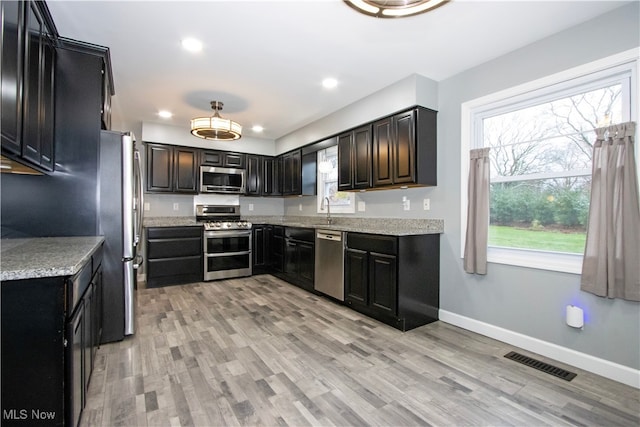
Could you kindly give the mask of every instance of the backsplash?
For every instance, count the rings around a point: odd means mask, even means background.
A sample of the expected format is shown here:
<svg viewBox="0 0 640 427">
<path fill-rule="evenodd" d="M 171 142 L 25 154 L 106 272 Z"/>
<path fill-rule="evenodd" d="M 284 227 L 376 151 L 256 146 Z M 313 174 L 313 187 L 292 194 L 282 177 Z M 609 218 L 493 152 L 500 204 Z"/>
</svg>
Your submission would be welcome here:
<svg viewBox="0 0 640 427">
<path fill-rule="evenodd" d="M 146 217 L 195 216 L 195 204 L 240 204 L 242 215 L 259 216 L 304 216 L 317 217 L 326 216 L 324 212 L 317 212 L 317 201 L 316 196 L 282 197 L 248 197 L 235 195 L 213 194 L 183 195 L 169 194 L 145 194 L 145 203 L 150 209 L 144 212 Z M 357 218 L 381 218 L 420 219 L 439 218 L 437 206 L 430 205 L 430 210 L 424 210 L 424 199 L 436 200 L 435 188 L 423 187 L 417 188 L 370 191 L 355 194 L 356 212 L 352 214 L 338 214 L 332 213 L 332 217 Z M 357 208 L 364 208 L 363 212 Z M 404 210 L 407 205 L 409 210 Z"/>
</svg>

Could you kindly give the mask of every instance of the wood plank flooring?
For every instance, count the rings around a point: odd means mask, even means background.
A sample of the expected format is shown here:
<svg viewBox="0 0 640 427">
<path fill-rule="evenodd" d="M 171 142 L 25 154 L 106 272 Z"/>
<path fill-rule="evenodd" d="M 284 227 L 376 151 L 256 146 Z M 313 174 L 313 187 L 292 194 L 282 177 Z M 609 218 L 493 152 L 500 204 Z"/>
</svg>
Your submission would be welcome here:
<svg viewBox="0 0 640 427">
<path fill-rule="evenodd" d="M 640 390 L 550 360 L 460 328 L 437 322 L 403 333 L 324 298 L 308 293 L 267 274 L 246 278 L 151 289 L 138 289 L 137 334 L 118 343 L 104 345 L 99 349 L 81 426 L 352 426 L 501 425 L 531 426 L 556 425 L 638 426 L 640 422 Z M 511 349 L 578 373 L 574 381 L 568 382 L 502 357 Z"/>
</svg>

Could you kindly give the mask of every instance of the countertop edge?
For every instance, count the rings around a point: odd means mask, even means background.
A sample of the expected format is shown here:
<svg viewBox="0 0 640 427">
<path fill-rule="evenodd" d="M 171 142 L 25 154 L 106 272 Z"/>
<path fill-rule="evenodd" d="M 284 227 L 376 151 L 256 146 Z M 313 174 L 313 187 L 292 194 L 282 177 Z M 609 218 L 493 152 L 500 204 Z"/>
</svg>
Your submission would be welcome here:
<svg viewBox="0 0 640 427">
<path fill-rule="evenodd" d="M 256 225 L 271 225 L 339 231 L 398 236 L 433 234 L 444 234 L 444 219 L 406 219 L 384 218 L 364 218 L 360 219 L 339 217 L 338 221 L 348 221 L 352 224 L 345 223 L 329 224 L 319 223 L 320 217 L 299 217 L 289 220 L 285 218 L 276 216 L 255 216 L 243 215 L 242 218 Z M 145 219 L 143 227 L 202 226 L 192 217 L 151 217 Z M 363 223 L 380 222 L 380 227 L 368 227 L 357 223 L 359 222 Z"/>
<path fill-rule="evenodd" d="M 9 248 L 3 248 L 1 253 L 2 261 L 0 273 L 0 282 L 57 277 L 67 277 L 75 275 L 90 261 L 92 256 L 105 241 L 104 236 L 79 236 L 77 237 L 53 237 L 18 239 L 9 239 L 2 244 L 9 243 Z M 40 241 L 54 246 L 74 244 L 78 245 L 73 254 L 69 254 L 68 263 L 64 264 L 48 265 L 31 267 L 27 264 L 38 263 L 37 256 L 49 256 L 48 250 L 40 253 L 34 253 Z M 30 253 L 23 253 L 26 249 Z M 32 261 L 23 261 L 30 258 Z M 9 269 L 6 268 L 9 263 Z"/>
</svg>

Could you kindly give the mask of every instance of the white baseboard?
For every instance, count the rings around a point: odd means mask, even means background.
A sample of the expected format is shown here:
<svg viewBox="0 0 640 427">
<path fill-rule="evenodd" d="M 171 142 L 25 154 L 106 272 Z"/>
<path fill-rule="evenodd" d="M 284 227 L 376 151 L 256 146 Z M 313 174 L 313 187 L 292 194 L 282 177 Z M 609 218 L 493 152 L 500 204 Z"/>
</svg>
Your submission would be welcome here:
<svg viewBox="0 0 640 427">
<path fill-rule="evenodd" d="M 627 385 L 640 389 L 640 371 L 626 366 L 615 363 L 567 348 L 531 337 L 512 331 L 441 309 L 438 317 L 442 321 L 521 348 L 561 362 L 602 376 Z"/>
</svg>

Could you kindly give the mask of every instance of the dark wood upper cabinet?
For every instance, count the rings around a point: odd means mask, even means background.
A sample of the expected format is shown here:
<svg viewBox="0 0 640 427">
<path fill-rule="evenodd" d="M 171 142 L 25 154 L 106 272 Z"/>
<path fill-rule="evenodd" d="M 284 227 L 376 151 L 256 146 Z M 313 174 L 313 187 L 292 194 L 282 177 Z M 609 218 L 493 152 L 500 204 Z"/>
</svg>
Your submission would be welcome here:
<svg viewBox="0 0 640 427">
<path fill-rule="evenodd" d="M 392 137 L 392 118 L 387 118 L 373 123 L 373 171 L 373 186 L 389 185 L 393 183 L 393 158 Z"/>
<path fill-rule="evenodd" d="M 187 193 L 192 194 L 197 192 L 198 174 L 198 166 L 199 150 L 195 148 L 147 143 L 146 158 L 146 187 L 148 192 L 169 193 Z"/>
<path fill-rule="evenodd" d="M 313 151 L 302 155 L 301 195 L 317 195 L 317 152 Z"/>
<path fill-rule="evenodd" d="M 198 169 L 198 150 L 184 147 L 174 147 L 174 173 L 175 179 L 173 192 L 197 193 Z"/>
<path fill-rule="evenodd" d="M 411 110 L 394 116 L 377 121 L 373 125 L 374 130 L 373 143 L 373 187 L 396 184 L 411 183 L 415 182 L 416 161 L 415 156 L 416 145 L 415 138 L 415 111 Z"/>
<path fill-rule="evenodd" d="M 2 20 L 2 40 L 1 95 L 2 116 L 0 129 L 2 149 L 20 155 L 21 153 L 22 92 L 23 66 L 23 39 L 22 32 L 24 8 L 22 2 L 4 1 L 0 5 L 0 13 Z"/>
<path fill-rule="evenodd" d="M 373 187 L 378 188 L 388 186 L 437 186 L 436 112 L 422 107 L 417 107 L 377 121 L 373 123 Z"/>
<path fill-rule="evenodd" d="M 301 154 L 301 150 L 294 150 L 294 151 L 281 155 L 282 169 L 282 195 L 300 195 L 302 190 L 302 183 Z"/>
<path fill-rule="evenodd" d="M 255 155 L 247 155 L 246 164 L 246 195 L 257 196 L 262 195 L 262 184 L 263 176 L 262 172 L 263 168 L 263 156 Z"/>
<path fill-rule="evenodd" d="M 371 125 L 366 125 L 338 136 L 338 189 L 341 191 L 357 189 L 365 189 L 371 187 Z"/>
<path fill-rule="evenodd" d="M 262 184 L 262 196 L 277 196 L 281 195 L 281 183 L 280 179 L 281 163 L 280 158 L 276 157 L 263 157 L 263 164 L 262 171 L 263 175 Z"/>
<path fill-rule="evenodd" d="M 416 161 L 415 154 L 416 146 L 415 131 L 416 111 L 410 111 L 408 112 L 399 114 L 393 117 L 392 122 L 392 127 L 395 137 L 393 144 L 394 151 L 393 162 L 393 184 L 411 183 L 416 182 Z"/>
<path fill-rule="evenodd" d="M 244 169 L 246 166 L 246 155 L 242 153 L 229 152 L 225 151 L 202 151 L 201 158 L 201 165 L 222 167 L 237 168 Z"/>
<path fill-rule="evenodd" d="M 2 83 L 2 152 L 18 160 L 27 160 L 30 165 L 34 165 L 41 170 L 52 171 L 54 167 L 54 84 L 57 34 L 48 10 L 43 2 L 24 1 L 26 2 L 2 2 Z"/>
<path fill-rule="evenodd" d="M 146 183 L 147 191 L 152 192 L 173 192 L 173 148 L 169 146 L 154 144 L 147 144 L 146 157 L 147 168 L 146 169 Z"/>
</svg>

